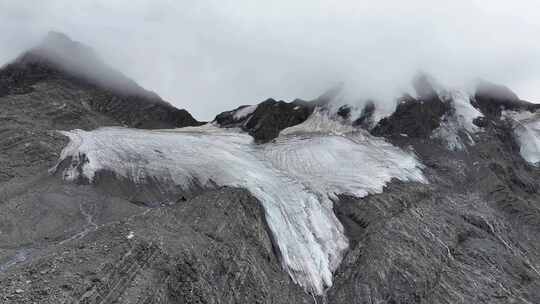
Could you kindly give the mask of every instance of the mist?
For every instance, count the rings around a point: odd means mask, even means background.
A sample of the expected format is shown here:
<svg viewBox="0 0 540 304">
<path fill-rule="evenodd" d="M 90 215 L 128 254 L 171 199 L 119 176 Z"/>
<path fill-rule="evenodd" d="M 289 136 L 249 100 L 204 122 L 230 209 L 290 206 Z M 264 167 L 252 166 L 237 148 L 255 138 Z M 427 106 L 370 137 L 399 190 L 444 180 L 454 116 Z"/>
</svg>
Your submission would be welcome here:
<svg viewBox="0 0 540 304">
<path fill-rule="evenodd" d="M 431 74 L 441 83 L 453 87 L 466 87 L 479 78 L 506 85 L 515 91 L 523 100 L 540 101 L 540 4 L 536 1 L 470 1 L 460 0 L 447 3 L 419 0 L 403 2 L 385 0 L 372 3 L 365 1 L 274 1 L 265 3 L 250 1 L 133 1 L 78 1 L 54 0 L 26 4 L 20 1 L 0 0 L 0 64 L 8 63 L 20 53 L 36 44 L 51 30 L 62 32 L 74 39 L 90 46 L 110 65 L 179 108 L 187 108 L 197 119 L 210 120 L 218 113 L 241 105 L 257 103 L 269 97 L 286 100 L 315 98 L 329 88 L 343 82 L 354 97 L 389 100 L 404 91 L 410 91 L 410 80 L 419 70 Z"/>
</svg>

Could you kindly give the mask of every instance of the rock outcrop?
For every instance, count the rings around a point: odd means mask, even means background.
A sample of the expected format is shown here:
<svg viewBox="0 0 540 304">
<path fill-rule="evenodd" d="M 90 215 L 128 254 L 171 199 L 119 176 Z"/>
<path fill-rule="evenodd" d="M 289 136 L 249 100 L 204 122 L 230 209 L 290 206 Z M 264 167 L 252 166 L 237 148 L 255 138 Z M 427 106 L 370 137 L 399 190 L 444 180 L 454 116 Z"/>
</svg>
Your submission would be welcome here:
<svg viewBox="0 0 540 304">
<path fill-rule="evenodd" d="M 277 101 L 271 98 L 264 101 L 258 104 L 249 106 L 242 106 L 234 110 L 221 113 L 217 115 L 213 122 L 224 128 L 240 128 L 251 135 L 257 142 L 264 143 L 276 138 L 282 130 L 303 123 L 312 114 L 316 107 L 325 107 L 331 103 L 339 94 L 342 89 L 340 85 L 328 90 L 314 100 L 308 101 L 297 99 L 289 103 L 284 101 Z"/>
<path fill-rule="evenodd" d="M 232 111 L 224 112 L 216 116 L 214 121 L 220 126 L 225 128 L 238 127 L 247 132 L 258 142 L 266 142 L 276 138 L 281 130 L 302 123 L 310 116 L 316 106 L 309 102 L 298 100 L 289 103 L 272 99 L 268 99 L 256 105 L 252 106 L 244 106 Z M 244 115 L 238 115 L 247 110 L 250 110 Z"/>
</svg>

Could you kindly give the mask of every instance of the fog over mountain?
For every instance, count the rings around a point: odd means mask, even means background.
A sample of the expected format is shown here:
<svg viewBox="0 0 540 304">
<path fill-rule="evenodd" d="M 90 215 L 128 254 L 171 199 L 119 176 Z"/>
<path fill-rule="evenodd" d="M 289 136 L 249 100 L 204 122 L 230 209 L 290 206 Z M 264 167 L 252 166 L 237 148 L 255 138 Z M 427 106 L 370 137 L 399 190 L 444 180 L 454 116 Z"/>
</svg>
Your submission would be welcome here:
<svg viewBox="0 0 540 304">
<path fill-rule="evenodd" d="M 48 30 L 57 30 L 93 47 L 112 65 L 145 87 L 152 89 L 178 107 L 190 109 L 198 119 L 211 119 L 213 114 L 241 104 L 253 104 L 269 97 L 288 100 L 298 97 L 313 98 L 326 88 L 344 80 L 359 95 L 379 96 L 383 93 L 390 96 L 405 86 L 416 71 L 424 70 L 447 84 L 462 84 L 478 77 L 505 84 L 514 89 L 523 100 L 540 100 L 540 80 L 535 73 L 540 67 L 540 41 L 536 38 L 540 32 L 540 19 L 536 17 L 539 6 L 537 1 L 527 0 L 515 2 L 499 1 L 461 0 L 436 4 L 428 0 L 367 2 L 359 1 L 273 1 L 265 3 L 246 1 L 225 2 L 221 1 L 79 1 L 53 0 L 40 3 L 4 0 L 0 4 L 0 26 L 3 30 L 0 36 L 0 63 L 6 63 L 22 51 L 35 44 Z"/>
</svg>

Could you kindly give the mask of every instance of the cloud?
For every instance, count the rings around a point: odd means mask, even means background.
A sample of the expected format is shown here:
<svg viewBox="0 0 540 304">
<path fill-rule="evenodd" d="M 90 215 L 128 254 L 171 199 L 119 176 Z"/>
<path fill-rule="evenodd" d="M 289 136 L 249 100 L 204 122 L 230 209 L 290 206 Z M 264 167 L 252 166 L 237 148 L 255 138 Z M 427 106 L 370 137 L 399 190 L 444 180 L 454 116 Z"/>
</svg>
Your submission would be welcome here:
<svg viewBox="0 0 540 304">
<path fill-rule="evenodd" d="M 188 109 L 199 119 L 210 119 L 217 113 L 244 104 L 252 104 L 271 97 L 289 100 L 298 97 L 307 99 L 315 97 L 330 86 L 343 81 L 360 97 L 390 99 L 397 91 L 407 87 L 411 77 L 418 69 L 431 73 L 443 83 L 461 86 L 478 77 L 504 84 L 514 89 L 522 98 L 540 101 L 540 17 L 540 4 L 535 0 L 505 1 L 456 0 L 450 3 L 421 0 L 403 1 L 317 1 L 311 0 L 239 1 L 174 1 L 160 0 L 104 1 L 81 1 L 53 0 L 29 4 L 19 1 L 0 0 L 0 26 L 3 30 L 0 36 L 0 62 L 5 63 L 39 40 L 49 29 L 61 31 L 73 38 L 94 47 L 106 61 L 147 88 L 155 91 L 165 99 L 179 107 Z"/>
</svg>

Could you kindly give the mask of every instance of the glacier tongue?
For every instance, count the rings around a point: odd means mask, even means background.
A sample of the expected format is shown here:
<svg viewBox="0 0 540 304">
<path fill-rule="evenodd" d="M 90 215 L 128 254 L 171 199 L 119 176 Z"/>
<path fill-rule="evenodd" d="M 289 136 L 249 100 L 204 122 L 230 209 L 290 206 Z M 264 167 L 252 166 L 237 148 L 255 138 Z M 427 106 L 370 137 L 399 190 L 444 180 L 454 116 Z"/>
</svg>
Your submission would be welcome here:
<svg viewBox="0 0 540 304">
<path fill-rule="evenodd" d="M 260 200 L 265 210 L 268 224 L 281 253 L 283 266 L 293 280 L 311 292 L 322 295 L 324 288 L 332 285 L 332 273 L 338 267 L 348 243 L 341 224 L 333 212 L 332 200 L 338 194 L 348 194 L 360 197 L 382 191 L 383 186 L 393 178 L 412 181 L 426 182 L 421 171 L 421 165 L 413 155 L 361 131 L 340 135 L 308 134 L 282 135 L 273 142 L 261 145 L 255 144 L 250 135 L 206 125 L 201 127 L 155 131 L 120 128 L 103 128 L 92 131 L 75 130 L 63 133 L 71 140 L 62 152 L 60 161 L 70 160 L 71 164 L 63 172 L 65 180 L 75 180 L 82 175 L 92 181 L 96 173 L 101 170 L 109 170 L 136 183 L 144 183 L 146 178 L 153 178 L 165 183 L 172 183 L 187 190 L 196 182 L 209 188 L 214 185 L 246 188 Z"/>
</svg>

